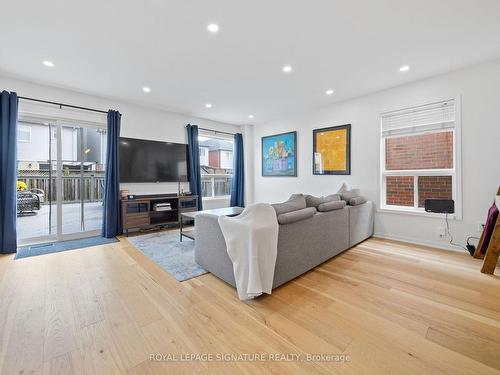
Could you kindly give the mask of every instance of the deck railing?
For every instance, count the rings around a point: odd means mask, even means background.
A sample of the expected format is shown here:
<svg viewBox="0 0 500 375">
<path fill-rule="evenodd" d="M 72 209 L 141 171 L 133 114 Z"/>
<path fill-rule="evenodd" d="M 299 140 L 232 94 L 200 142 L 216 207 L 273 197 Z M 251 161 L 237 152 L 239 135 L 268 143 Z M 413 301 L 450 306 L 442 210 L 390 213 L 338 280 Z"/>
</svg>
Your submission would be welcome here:
<svg viewBox="0 0 500 375">
<path fill-rule="evenodd" d="M 104 196 L 104 172 L 84 172 L 82 182 L 79 175 L 62 176 L 62 181 L 63 191 L 62 193 L 63 203 L 69 203 L 80 202 L 82 193 L 85 202 L 89 202 L 102 201 Z M 56 201 L 57 191 L 56 179 L 55 172 L 49 179 L 48 172 L 34 173 L 31 171 L 20 171 L 18 173 L 18 180 L 26 183 L 29 189 L 38 189 L 43 191 L 43 203 L 53 202 Z M 229 196 L 231 192 L 232 175 L 226 174 L 202 174 L 202 197 L 216 197 Z"/>
<path fill-rule="evenodd" d="M 79 174 L 62 176 L 62 197 L 63 203 L 81 202 L 82 193 L 84 202 L 91 202 L 102 201 L 104 196 L 104 172 L 84 172 L 81 178 Z M 29 189 L 40 189 L 43 193 L 42 204 L 56 201 L 57 195 L 57 190 L 56 177 L 54 172 L 49 178 L 48 171 L 35 171 L 38 172 L 19 170 L 17 180 L 26 183 Z"/>
<path fill-rule="evenodd" d="M 205 197 L 215 197 L 230 196 L 231 192 L 232 175 L 228 174 L 201 174 L 202 196 Z"/>
</svg>

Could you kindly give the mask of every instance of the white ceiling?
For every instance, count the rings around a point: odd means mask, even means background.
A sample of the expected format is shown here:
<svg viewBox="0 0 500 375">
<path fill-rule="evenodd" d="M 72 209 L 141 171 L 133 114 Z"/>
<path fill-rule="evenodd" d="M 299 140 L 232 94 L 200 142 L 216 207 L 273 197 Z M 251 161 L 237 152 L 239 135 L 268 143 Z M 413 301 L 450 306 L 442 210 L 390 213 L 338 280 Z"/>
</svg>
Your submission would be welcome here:
<svg viewBox="0 0 500 375">
<path fill-rule="evenodd" d="M 234 124 L 259 123 L 291 113 L 305 110 L 500 57 L 500 0 L 265 0 L 176 0 L 80 0 L 30 0 L 18 1 L 0 0 L 0 73 L 54 85 Z M 218 23 L 221 31 L 215 35 L 207 32 L 207 24 Z M 293 65 L 293 73 L 286 75 L 280 71 L 285 64 Z M 408 73 L 399 73 L 399 67 L 405 64 L 412 66 Z M 52 60 L 56 66 L 50 69 L 42 65 L 43 60 Z M 337 92 L 330 97 L 325 95 L 326 88 L 334 88 Z M 150 86 L 152 91 L 147 95 L 142 92 L 142 86 Z M 213 103 L 211 110 L 204 107 L 206 103 Z M 249 121 L 248 114 L 255 114 L 255 119 Z"/>
</svg>

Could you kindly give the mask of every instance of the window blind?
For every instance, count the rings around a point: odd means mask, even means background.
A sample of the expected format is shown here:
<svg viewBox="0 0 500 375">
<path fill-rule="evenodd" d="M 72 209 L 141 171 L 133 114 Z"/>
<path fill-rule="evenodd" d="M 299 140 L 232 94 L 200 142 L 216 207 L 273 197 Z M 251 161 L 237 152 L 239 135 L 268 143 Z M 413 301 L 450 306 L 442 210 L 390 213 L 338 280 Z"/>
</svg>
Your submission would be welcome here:
<svg viewBox="0 0 500 375">
<path fill-rule="evenodd" d="M 383 137 L 433 131 L 450 128 L 454 128 L 456 119 L 455 100 L 452 99 L 424 105 L 391 112 L 386 112 L 381 115 L 382 133 Z"/>
</svg>

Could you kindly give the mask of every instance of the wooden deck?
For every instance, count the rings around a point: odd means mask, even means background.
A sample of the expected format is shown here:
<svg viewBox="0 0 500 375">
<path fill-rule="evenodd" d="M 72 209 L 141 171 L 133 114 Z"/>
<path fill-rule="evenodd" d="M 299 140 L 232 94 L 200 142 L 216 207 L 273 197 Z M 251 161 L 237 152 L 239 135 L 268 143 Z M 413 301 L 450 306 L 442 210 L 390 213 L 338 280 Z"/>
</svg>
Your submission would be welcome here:
<svg viewBox="0 0 500 375">
<path fill-rule="evenodd" d="M 49 220 L 49 205 L 42 205 L 40 211 L 35 211 L 37 215 L 29 216 L 21 216 L 17 217 L 17 236 L 19 241 L 31 242 L 29 239 L 46 236 L 50 234 L 55 235 L 57 232 L 57 207 L 53 203 L 51 220 Z M 64 234 L 78 233 L 82 230 L 81 225 L 81 205 L 78 203 L 64 203 L 62 207 L 63 226 L 62 230 Z M 102 225 L 102 217 L 103 207 L 102 202 L 84 202 L 85 227 L 85 231 L 101 230 Z"/>
<path fill-rule="evenodd" d="M 14 261 L 11 256 L 0 256 L 0 374 L 6 374 L 175 374 L 212 373 L 216 374 L 261 373 L 292 374 L 500 374 L 500 277 L 480 274 L 481 261 L 462 254 L 377 239 L 370 239 L 274 291 L 271 295 L 244 304 L 238 300 L 234 289 L 210 274 L 180 283 L 163 271 L 125 240 L 119 243 Z M 222 353 L 280 353 L 301 355 L 301 361 L 225 362 L 157 362 L 149 360 L 150 354 Z M 306 353 L 346 354 L 350 357 L 348 362 L 306 362 Z"/>
</svg>

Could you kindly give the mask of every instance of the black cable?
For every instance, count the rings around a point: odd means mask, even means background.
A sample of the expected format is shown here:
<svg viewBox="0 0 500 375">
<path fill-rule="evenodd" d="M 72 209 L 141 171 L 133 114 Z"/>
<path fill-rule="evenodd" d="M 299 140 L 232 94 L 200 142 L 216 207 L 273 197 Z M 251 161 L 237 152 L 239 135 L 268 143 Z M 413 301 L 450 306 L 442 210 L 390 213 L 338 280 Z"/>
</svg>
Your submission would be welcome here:
<svg viewBox="0 0 500 375">
<path fill-rule="evenodd" d="M 459 244 L 453 243 L 453 236 L 450 231 L 449 226 L 448 217 L 448 213 L 445 214 L 446 231 L 447 235 L 451 238 L 450 239 L 449 243 L 454 246 L 459 247 L 467 251 L 469 251 L 467 248 Z"/>
<path fill-rule="evenodd" d="M 473 256 L 475 255 L 477 250 L 477 246 L 479 245 L 480 238 L 473 236 L 469 236 L 466 240 L 466 247 L 470 254 Z M 470 240 L 472 239 L 474 239 L 478 240 L 478 244 L 477 242 L 476 246 L 470 244 Z"/>
<path fill-rule="evenodd" d="M 466 241 L 468 245 L 470 244 L 469 241 L 471 239 L 475 239 L 479 241 L 481 239 L 478 237 L 472 236 L 468 236 Z"/>
</svg>

